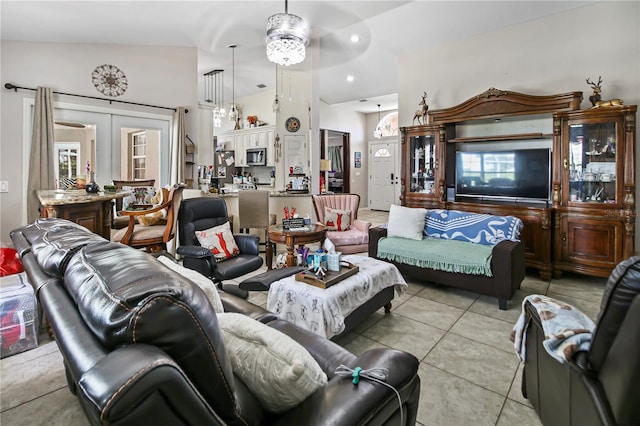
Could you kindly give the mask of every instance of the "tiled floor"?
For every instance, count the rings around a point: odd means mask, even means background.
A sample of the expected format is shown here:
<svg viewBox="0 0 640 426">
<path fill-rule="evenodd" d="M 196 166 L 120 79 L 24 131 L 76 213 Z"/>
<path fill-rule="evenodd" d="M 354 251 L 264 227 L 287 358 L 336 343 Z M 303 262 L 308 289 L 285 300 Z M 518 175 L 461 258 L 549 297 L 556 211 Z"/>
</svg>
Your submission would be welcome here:
<svg viewBox="0 0 640 426">
<path fill-rule="evenodd" d="M 335 341 L 355 353 L 361 353 L 373 347 L 389 347 L 409 351 L 420 360 L 421 395 L 419 404 L 418 421 L 420 425 L 540 425 L 537 415 L 520 393 L 521 366 L 508 337 L 519 314 L 521 300 L 528 294 L 546 294 L 571 303 L 595 319 L 605 280 L 575 275 L 543 282 L 534 271 L 530 271 L 507 311 L 499 311 L 496 299 L 454 289 L 409 281 L 408 292 L 393 301 L 392 314 L 386 315 L 380 310 L 350 333 L 338 337 Z M 87 423 L 78 403 L 66 388 L 62 358 L 53 342 L 31 351 L 4 359 L 0 363 L 0 421 L 1 425 L 83 425 Z M 388 213 L 361 210 L 358 217 L 376 224 L 386 223 Z M 266 304 L 266 293 L 252 293 L 250 300 L 262 306 Z"/>
</svg>

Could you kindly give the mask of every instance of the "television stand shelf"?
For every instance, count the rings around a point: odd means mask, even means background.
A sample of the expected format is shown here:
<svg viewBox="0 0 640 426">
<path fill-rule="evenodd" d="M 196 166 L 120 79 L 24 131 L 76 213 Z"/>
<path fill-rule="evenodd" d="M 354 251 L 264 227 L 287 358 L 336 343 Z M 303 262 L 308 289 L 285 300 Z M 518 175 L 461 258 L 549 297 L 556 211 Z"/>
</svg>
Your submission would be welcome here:
<svg viewBox="0 0 640 426">
<path fill-rule="evenodd" d="M 428 111 L 427 124 L 402 128 L 401 202 L 405 206 L 462 210 L 480 213 L 518 216 L 525 224 L 521 237 L 525 247 L 526 265 L 539 271 L 541 278 L 547 280 L 568 271 L 603 277 L 608 276 L 617 263 L 633 255 L 635 244 L 635 122 L 636 106 L 622 106 L 581 110 L 582 92 L 571 92 L 547 96 L 536 96 L 492 88 L 453 107 Z M 537 160 L 522 154 L 520 159 L 501 157 L 501 151 L 514 156 L 521 150 L 546 150 L 552 154 L 536 172 L 529 163 Z M 532 184 L 544 180 L 542 188 L 530 193 L 523 183 Z M 471 158 L 460 153 L 477 151 L 484 154 Z M 464 156 L 467 164 L 463 174 L 459 171 Z"/>
</svg>

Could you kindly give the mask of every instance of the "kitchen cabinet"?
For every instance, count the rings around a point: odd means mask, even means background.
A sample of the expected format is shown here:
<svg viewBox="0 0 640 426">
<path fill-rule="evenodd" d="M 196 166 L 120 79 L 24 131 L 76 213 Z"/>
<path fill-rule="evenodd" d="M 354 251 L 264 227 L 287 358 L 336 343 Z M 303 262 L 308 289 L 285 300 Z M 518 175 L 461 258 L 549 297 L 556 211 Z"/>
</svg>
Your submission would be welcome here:
<svg viewBox="0 0 640 426">
<path fill-rule="evenodd" d="M 236 167 L 248 167 L 246 155 L 246 150 L 256 148 L 266 148 L 267 160 L 266 165 L 273 167 L 275 164 L 275 126 L 262 126 L 239 130 L 224 134 L 218 135 L 218 147 L 222 142 L 224 145 L 224 150 L 231 150 L 235 151 Z"/>
</svg>

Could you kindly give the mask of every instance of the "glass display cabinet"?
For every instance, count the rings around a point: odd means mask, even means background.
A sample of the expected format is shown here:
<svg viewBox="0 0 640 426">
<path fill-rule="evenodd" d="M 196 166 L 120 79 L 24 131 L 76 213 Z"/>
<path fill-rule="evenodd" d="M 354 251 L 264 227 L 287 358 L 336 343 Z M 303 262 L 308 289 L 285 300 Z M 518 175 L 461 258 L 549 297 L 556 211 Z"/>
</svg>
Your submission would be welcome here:
<svg viewBox="0 0 640 426">
<path fill-rule="evenodd" d="M 402 198 L 403 204 L 408 206 L 433 207 L 444 201 L 444 167 L 440 167 L 444 164 L 444 131 L 442 126 L 426 126 L 405 127 L 401 129 L 402 133 L 403 170 L 402 183 Z"/>
<path fill-rule="evenodd" d="M 554 275 L 560 276 L 562 271 L 577 272 L 605 278 L 619 262 L 633 255 L 635 248 L 635 229 L 636 215 L 635 198 L 636 188 L 635 175 L 636 139 L 635 128 L 636 106 L 609 106 L 554 114 L 554 152 L 558 154 L 554 162 L 559 173 L 555 173 L 553 199 L 555 212 L 554 249 Z"/>
</svg>

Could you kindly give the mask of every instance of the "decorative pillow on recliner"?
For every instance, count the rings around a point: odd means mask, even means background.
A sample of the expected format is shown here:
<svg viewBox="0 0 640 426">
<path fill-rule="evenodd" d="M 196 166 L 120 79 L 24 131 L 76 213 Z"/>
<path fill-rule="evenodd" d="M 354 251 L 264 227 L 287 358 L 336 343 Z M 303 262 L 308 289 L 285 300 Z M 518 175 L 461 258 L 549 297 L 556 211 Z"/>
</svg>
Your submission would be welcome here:
<svg viewBox="0 0 640 426">
<path fill-rule="evenodd" d="M 258 399 L 266 410 L 276 413 L 281 413 L 296 406 L 327 383 L 328 378 L 317 362 L 304 347 L 287 335 L 258 321 L 239 313 L 223 313 L 217 315 L 220 328 L 223 333 L 225 346 L 230 359 L 233 371 L 247 386 Z"/>
<path fill-rule="evenodd" d="M 215 258 L 216 262 L 223 261 L 240 254 L 240 250 L 236 243 L 230 228 L 229 222 L 225 222 L 224 224 L 201 231 L 196 231 L 196 236 L 201 246 L 211 250 Z"/>
<path fill-rule="evenodd" d="M 328 230 L 339 231 L 344 231 L 348 230 L 351 224 L 351 211 L 347 210 L 342 210 L 325 207 L 324 216 L 324 224 Z"/>
</svg>

